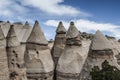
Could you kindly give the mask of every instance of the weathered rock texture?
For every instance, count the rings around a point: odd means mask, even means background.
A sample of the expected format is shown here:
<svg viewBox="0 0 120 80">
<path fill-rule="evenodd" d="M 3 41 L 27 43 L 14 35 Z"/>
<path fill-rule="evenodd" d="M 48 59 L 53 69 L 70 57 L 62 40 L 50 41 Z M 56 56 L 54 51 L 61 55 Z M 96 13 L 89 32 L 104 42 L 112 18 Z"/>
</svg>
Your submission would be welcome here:
<svg viewBox="0 0 120 80">
<path fill-rule="evenodd" d="M 6 38 L 7 40 L 7 46 L 6 50 L 7 48 L 8 62 L 9 72 L 9 76 L 10 80 L 27 80 L 26 75 L 26 69 L 24 65 L 24 57 L 23 59 L 24 54 L 21 50 L 20 42 L 19 41 L 14 30 L 14 25 L 11 25 L 10 30 L 9 29 L 8 34 Z"/>
<path fill-rule="evenodd" d="M 108 39 L 98 30 L 94 36 L 94 37 L 91 43 L 90 49 L 88 55 L 88 56 L 85 62 L 82 70 L 80 74 L 80 80 L 88 80 L 86 79 L 91 80 L 90 72 L 91 70 L 94 66 L 99 66 L 97 67 L 101 68 L 101 64 L 106 60 L 112 65 L 116 66 L 119 70 L 120 69 L 115 58 L 113 54 L 114 54 L 113 49 L 113 47 Z"/>
<path fill-rule="evenodd" d="M 67 37 L 65 48 L 58 62 L 57 69 L 57 80 L 78 80 L 79 76 L 79 74 L 83 65 L 84 61 L 82 54 L 84 54 L 82 50 L 82 44 L 79 34 L 80 36 L 79 32 L 75 26 L 73 22 L 71 22 L 70 25 L 69 29 L 68 29 L 66 37 Z"/>
<path fill-rule="evenodd" d="M 6 61 L 8 61 L 7 57 L 6 48 L 6 41 L 5 37 L 1 28 L 1 25 L 0 28 L 0 80 L 8 80 L 9 78 L 9 73 L 8 66 L 8 62 Z"/>
<path fill-rule="evenodd" d="M 117 41 L 114 37 L 108 36 L 105 37 L 100 31 L 97 31 L 95 35 L 84 32 L 79 32 L 72 21 L 71 23 L 66 35 L 66 31 L 62 23 L 63 22 L 60 22 L 56 31 L 55 41 L 47 41 L 39 25 L 38 21 L 36 21 L 34 27 L 31 27 L 27 21 L 24 25 L 20 22 L 13 23 L 13 24 L 8 21 L 7 22 L 1 21 L 0 22 L 0 80 L 91 80 L 90 72 L 94 65 L 95 66 L 99 66 L 101 69 L 101 63 L 105 60 L 109 61 L 110 64 L 116 66 L 119 70 L 120 60 L 120 40 Z M 54 59 L 54 61 L 56 65 L 54 65 L 53 61 Z M 53 55 L 53 59 L 52 61 L 52 57 Z M 53 77 L 54 74 L 54 79 Z"/>
<path fill-rule="evenodd" d="M 33 28 L 31 33 L 28 39 L 27 40 L 26 50 L 25 57 L 25 64 L 27 69 L 26 73 L 27 71 L 27 74 L 28 80 L 53 80 L 54 65 L 53 62 L 52 57 L 50 53 L 50 50 L 48 46 L 48 43 L 39 25 L 38 21 L 36 21 Z"/>
<path fill-rule="evenodd" d="M 52 54 L 55 64 L 57 64 L 58 60 L 62 53 L 65 46 L 66 38 L 66 30 L 63 25 L 62 22 L 59 22 L 58 29 L 57 27 L 56 34 L 54 44 L 52 50 Z"/>
<path fill-rule="evenodd" d="M 59 22 L 58 27 L 56 31 L 56 34 L 54 44 L 51 51 L 53 59 L 55 64 L 54 75 L 54 79 L 56 80 L 56 68 L 59 58 L 63 52 L 65 46 L 66 38 L 66 31 L 65 27 L 64 27 L 62 22 Z"/>
</svg>

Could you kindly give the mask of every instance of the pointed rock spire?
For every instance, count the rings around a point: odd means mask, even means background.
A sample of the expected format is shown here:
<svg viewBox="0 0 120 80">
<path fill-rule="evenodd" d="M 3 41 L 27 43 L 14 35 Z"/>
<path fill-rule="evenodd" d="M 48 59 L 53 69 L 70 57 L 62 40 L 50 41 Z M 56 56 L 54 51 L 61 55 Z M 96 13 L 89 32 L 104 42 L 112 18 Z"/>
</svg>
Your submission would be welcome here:
<svg viewBox="0 0 120 80">
<path fill-rule="evenodd" d="M 56 31 L 56 34 L 54 44 L 51 52 L 52 52 L 53 59 L 55 63 L 56 66 L 57 64 L 57 63 L 59 59 L 59 58 L 61 55 L 63 50 L 64 50 L 66 39 L 66 30 L 62 23 L 63 22 L 59 22 L 58 27 Z"/>
<path fill-rule="evenodd" d="M 25 62 L 25 67 L 26 65 L 27 70 L 26 72 L 28 77 L 31 77 L 28 79 L 34 80 L 35 78 L 39 80 L 50 79 L 48 80 L 53 80 L 54 65 L 53 60 L 51 56 L 50 50 L 48 46 L 48 43 L 44 35 L 44 34 L 41 29 L 39 25 L 38 21 L 35 21 L 35 23 L 30 35 L 27 41 L 26 50 L 24 58 Z M 36 74 L 37 72 L 37 76 L 36 78 Z M 41 76 L 42 74 L 42 78 Z"/>
<path fill-rule="evenodd" d="M 24 27 L 22 28 L 29 28 L 30 26 L 28 22 L 29 21 L 26 21 Z"/>
<path fill-rule="evenodd" d="M 34 26 L 28 39 L 27 42 L 30 43 L 44 44 L 47 45 L 45 44 L 49 44 L 48 43 L 45 37 L 43 32 L 42 31 L 40 26 L 39 25 L 38 21 L 36 19 Z"/>
<path fill-rule="evenodd" d="M 112 49 L 112 46 L 108 39 L 98 30 L 97 30 L 95 35 L 94 36 L 93 41 L 92 39 L 91 49 L 94 50 L 103 50 Z"/>
<path fill-rule="evenodd" d="M 79 32 L 77 28 L 75 26 L 73 21 L 72 23 L 71 21 L 70 26 L 67 32 L 66 37 L 69 38 L 74 38 L 78 36 L 79 34 Z"/>
<path fill-rule="evenodd" d="M 70 80 L 72 77 L 72 80 L 79 80 L 78 77 L 79 79 L 79 75 L 82 68 L 82 66 L 84 63 L 83 55 L 82 54 L 86 53 L 84 52 L 83 51 L 83 47 L 80 45 L 82 44 L 81 41 L 79 34 L 80 36 L 80 34 L 76 27 L 75 28 L 74 22 L 71 22 L 70 25 L 69 30 L 68 28 L 66 43 L 65 47 L 58 61 L 57 68 L 56 67 L 57 80 L 61 80 L 59 79 L 66 80 Z"/>
<path fill-rule="evenodd" d="M 56 31 L 56 33 L 66 33 L 66 30 L 62 22 L 60 21 L 58 25 L 58 27 Z"/>
<path fill-rule="evenodd" d="M 6 38 L 7 38 L 7 47 L 11 47 L 20 45 L 20 43 L 17 37 L 15 32 L 14 27 L 15 26 L 11 25 Z"/>
</svg>

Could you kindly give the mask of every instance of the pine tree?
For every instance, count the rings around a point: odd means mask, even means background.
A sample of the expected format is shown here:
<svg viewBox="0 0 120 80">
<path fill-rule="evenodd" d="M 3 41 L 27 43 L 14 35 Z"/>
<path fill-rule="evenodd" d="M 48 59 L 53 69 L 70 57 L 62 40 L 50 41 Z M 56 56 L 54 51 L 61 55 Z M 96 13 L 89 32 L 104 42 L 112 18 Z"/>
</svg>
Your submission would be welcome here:
<svg viewBox="0 0 120 80">
<path fill-rule="evenodd" d="M 120 80 L 120 70 L 118 70 L 115 66 L 111 66 L 107 60 L 105 60 L 102 64 L 102 69 L 100 70 L 98 66 L 95 66 L 93 67 L 91 72 L 90 73 L 90 74 L 92 78 L 92 80 Z"/>
</svg>

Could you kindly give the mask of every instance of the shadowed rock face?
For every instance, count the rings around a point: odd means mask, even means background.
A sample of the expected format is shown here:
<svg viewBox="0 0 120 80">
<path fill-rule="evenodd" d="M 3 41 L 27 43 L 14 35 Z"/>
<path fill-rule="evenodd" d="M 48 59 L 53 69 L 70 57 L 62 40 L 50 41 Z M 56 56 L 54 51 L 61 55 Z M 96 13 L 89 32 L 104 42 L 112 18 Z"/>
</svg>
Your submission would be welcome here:
<svg viewBox="0 0 120 80">
<path fill-rule="evenodd" d="M 83 63 L 83 59 L 81 55 L 82 53 L 81 49 L 82 45 L 81 47 L 81 42 L 79 34 L 79 32 L 75 26 L 73 22 L 72 23 L 71 21 L 70 26 L 67 33 L 67 39 L 66 43 L 65 48 L 61 56 L 60 57 L 59 62 L 58 60 L 57 71 L 57 80 L 78 80 L 79 74 L 81 70 Z"/>
<path fill-rule="evenodd" d="M 115 59 L 113 54 L 114 54 L 112 49 L 113 49 L 111 44 L 109 40 L 98 30 L 94 36 L 94 37 L 91 43 L 90 49 L 88 55 L 88 56 L 85 62 L 82 70 L 80 74 L 80 80 L 84 80 L 88 79 L 91 80 L 90 72 L 91 70 L 94 66 L 99 66 L 97 67 L 101 68 L 101 64 L 106 60 L 112 65 L 115 66 L 120 69 L 117 63 L 116 59 Z"/>
<path fill-rule="evenodd" d="M 6 38 L 7 40 L 6 39 L 7 43 L 7 50 L 6 48 L 8 57 L 8 61 L 9 73 L 10 71 L 9 76 L 10 80 L 27 80 L 26 75 L 26 69 L 24 65 L 24 58 L 23 60 L 24 53 L 22 53 L 21 49 L 22 51 L 20 44 L 18 40 L 15 32 L 14 29 L 13 25 L 11 25 L 10 30 L 9 29 L 8 34 Z"/>
<path fill-rule="evenodd" d="M 62 22 L 59 22 L 58 29 L 57 27 L 56 34 L 54 44 L 52 50 L 52 54 L 55 64 L 57 64 L 58 60 L 62 53 L 65 46 L 66 38 L 66 30 L 63 25 Z"/>
<path fill-rule="evenodd" d="M 44 35 L 41 29 L 38 24 L 40 24 L 36 21 L 31 33 L 27 41 L 25 56 L 24 55 L 25 59 L 25 63 L 27 70 L 27 74 L 28 80 L 53 80 L 53 76 L 54 66 L 52 58 L 50 53 L 50 49 L 49 49 L 47 40 L 46 40 Z"/>
</svg>

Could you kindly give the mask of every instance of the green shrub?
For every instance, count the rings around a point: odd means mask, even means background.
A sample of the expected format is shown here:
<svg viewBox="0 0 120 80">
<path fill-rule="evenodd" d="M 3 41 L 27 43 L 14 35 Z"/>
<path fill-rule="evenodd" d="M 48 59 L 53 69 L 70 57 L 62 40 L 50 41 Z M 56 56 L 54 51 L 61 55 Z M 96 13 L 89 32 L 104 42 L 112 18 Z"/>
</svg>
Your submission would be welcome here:
<svg viewBox="0 0 120 80">
<path fill-rule="evenodd" d="M 101 69 L 100 70 L 98 66 L 95 66 L 93 67 L 91 73 L 90 71 L 91 78 L 92 76 L 92 80 L 120 80 L 120 72 L 115 66 L 111 66 L 107 60 L 106 60 L 102 63 L 102 67 L 101 65 L 102 69 Z"/>
</svg>

